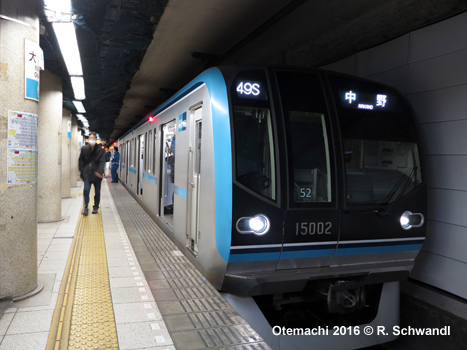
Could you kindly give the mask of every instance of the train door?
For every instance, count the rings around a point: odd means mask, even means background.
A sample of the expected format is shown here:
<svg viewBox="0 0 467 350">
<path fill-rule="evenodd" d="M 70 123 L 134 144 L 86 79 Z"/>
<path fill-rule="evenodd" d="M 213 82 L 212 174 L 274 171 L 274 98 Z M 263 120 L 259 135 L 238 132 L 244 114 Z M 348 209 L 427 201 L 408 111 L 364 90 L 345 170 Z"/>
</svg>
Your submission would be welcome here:
<svg viewBox="0 0 467 350">
<path fill-rule="evenodd" d="M 281 94 L 285 130 L 288 176 L 286 210 L 284 221 L 284 238 L 281 256 L 276 269 L 307 268 L 329 267 L 336 251 L 339 234 L 339 212 L 337 208 L 336 178 L 335 174 L 333 145 L 331 137 L 331 122 L 329 117 L 320 79 L 317 74 L 307 74 L 292 72 L 277 72 L 278 81 Z"/>
<path fill-rule="evenodd" d="M 143 133 L 141 136 L 140 134 L 138 138 L 138 142 L 137 155 L 138 155 L 137 164 L 136 163 L 138 173 L 137 180 L 137 194 L 140 196 L 144 195 L 143 194 L 143 188 L 144 166 L 144 144 L 145 138 Z"/>
<path fill-rule="evenodd" d="M 187 213 L 187 237 L 188 239 L 187 246 L 196 254 L 198 250 L 198 245 L 199 231 L 198 227 L 199 223 L 200 186 L 201 172 L 201 152 L 202 130 L 202 107 L 190 111 L 191 116 L 190 121 L 190 140 L 188 165 L 188 187 L 189 189 L 187 199 L 188 204 Z"/>
<path fill-rule="evenodd" d="M 175 187 L 174 183 L 175 177 L 175 135 L 176 121 L 174 120 L 161 126 L 161 156 L 162 158 L 160 163 L 161 165 L 160 183 L 161 187 L 159 192 L 160 194 L 160 208 L 159 215 L 170 224 L 173 225 L 174 202 L 174 191 Z"/>
<path fill-rule="evenodd" d="M 126 163 L 125 155 L 126 157 L 125 143 L 121 143 L 123 144 L 120 144 L 119 151 L 121 156 L 120 159 L 120 165 L 117 171 L 119 178 L 121 181 L 125 181 L 124 175 L 124 171 Z M 109 168 L 111 166 L 110 162 L 109 164 Z"/>
</svg>

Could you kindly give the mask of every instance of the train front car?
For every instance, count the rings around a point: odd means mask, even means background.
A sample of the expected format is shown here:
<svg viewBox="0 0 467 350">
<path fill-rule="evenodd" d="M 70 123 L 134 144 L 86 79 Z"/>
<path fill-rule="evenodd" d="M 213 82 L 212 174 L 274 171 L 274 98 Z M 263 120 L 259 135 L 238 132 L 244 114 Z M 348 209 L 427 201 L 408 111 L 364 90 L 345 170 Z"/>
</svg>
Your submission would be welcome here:
<svg viewBox="0 0 467 350">
<path fill-rule="evenodd" d="M 329 311 L 343 313 L 364 307 L 370 293 L 379 295 L 383 283 L 406 279 L 425 238 L 426 189 L 423 181 L 413 113 L 406 99 L 393 88 L 362 79 L 322 71 L 308 72 L 285 70 L 246 69 L 236 72 L 229 81 L 233 153 L 233 190 L 232 245 L 222 290 L 241 295 L 255 295 L 289 293 L 313 290 L 327 300 Z"/>
</svg>

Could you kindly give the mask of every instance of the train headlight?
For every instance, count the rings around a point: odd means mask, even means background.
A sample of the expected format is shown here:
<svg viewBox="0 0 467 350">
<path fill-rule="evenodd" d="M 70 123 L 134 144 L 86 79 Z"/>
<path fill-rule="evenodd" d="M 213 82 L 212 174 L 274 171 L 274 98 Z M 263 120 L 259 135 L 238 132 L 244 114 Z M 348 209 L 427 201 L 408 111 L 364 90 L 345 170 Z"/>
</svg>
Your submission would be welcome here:
<svg viewBox="0 0 467 350">
<path fill-rule="evenodd" d="M 408 230 L 414 227 L 420 227 L 422 226 L 424 222 L 424 218 L 423 214 L 419 213 L 413 213 L 409 211 L 405 211 L 401 216 L 400 219 L 400 223 L 402 228 L 406 230 Z"/>
<path fill-rule="evenodd" d="M 252 233 L 258 235 L 262 235 L 266 234 L 269 230 L 270 226 L 270 222 L 266 215 L 259 214 L 253 217 L 243 217 L 238 220 L 236 226 L 238 232 L 244 234 L 248 233 Z"/>
</svg>

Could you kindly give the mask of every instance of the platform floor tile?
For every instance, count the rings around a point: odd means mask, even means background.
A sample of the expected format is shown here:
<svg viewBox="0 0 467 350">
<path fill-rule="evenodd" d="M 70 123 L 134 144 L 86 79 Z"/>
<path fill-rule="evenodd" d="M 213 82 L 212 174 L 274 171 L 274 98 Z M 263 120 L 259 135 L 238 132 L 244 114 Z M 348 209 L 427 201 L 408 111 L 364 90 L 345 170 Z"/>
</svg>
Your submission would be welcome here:
<svg viewBox="0 0 467 350">
<path fill-rule="evenodd" d="M 182 253 L 155 222 L 134 199 L 122 185 L 110 187 L 113 199 L 138 261 L 146 279 L 166 327 L 176 349 L 183 350 L 215 349 L 220 350 L 266 350 L 270 348 L 251 326 L 247 324 L 216 290 L 208 282 Z M 128 280 L 121 279 L 112 282 L 124 285 Z"/>
</svg>

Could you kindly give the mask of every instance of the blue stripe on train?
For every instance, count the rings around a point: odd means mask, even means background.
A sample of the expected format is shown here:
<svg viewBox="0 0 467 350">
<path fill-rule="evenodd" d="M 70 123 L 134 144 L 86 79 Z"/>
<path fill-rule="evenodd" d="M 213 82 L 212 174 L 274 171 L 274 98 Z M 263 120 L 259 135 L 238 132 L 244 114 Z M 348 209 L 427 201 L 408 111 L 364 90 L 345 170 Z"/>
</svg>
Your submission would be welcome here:
<svg viewBox="0 0 467 350">
<path fill-rule="evenodd" d="M 285 246 L 281 254 L 281 246 L 272 248 L 267 246 L 259 247 L 236 249 L 232 249 L 229 262 L 238 262 L 253 261 L 272 260 L 283 259 L 308 258 L 323 257 L 328 256 L 330 257 L 336 254 L 336 256 L 355 255 L 367 254 L 388 253 L 407 251 L 413 251 L 420 250 L 423 244 L 424 239 L 416 239 L 410 242 L 406 241 L 374 242 L 356 243 L 349 243 L 341 242 L 336 253 L 336 244 L 304 245 Z"/>
<path fill-rule="evenodd" d="M 181 187 L 177 186 L 175 186 L 175 191 L 174 189 L 175 194 L 186 200 L 187 198 L 187 190 Z"/>
<path fill-rule="evenodd" d="M 409 251 L 420 250 L 423 244 L 423 241 L 421 242 L 416 241 L 409 244 L 406 242 L 387 242 L 387 244 L 377 244 L 373 243 L 366 246 L 363 244 L 348 244 L 344 243 L 339 245 L 339 248 L 336 254 L 338 256 L 352 255 L 382 253 L 389 253 L 396 252 Z"/>
<path fill-rule="evenodd" d="M 144 179 L 145 179 L 155 184 L 157 184 L 157 181 L 156 177 L 153 176 L 148 174 L 144 173 Z"/>
</svg>

